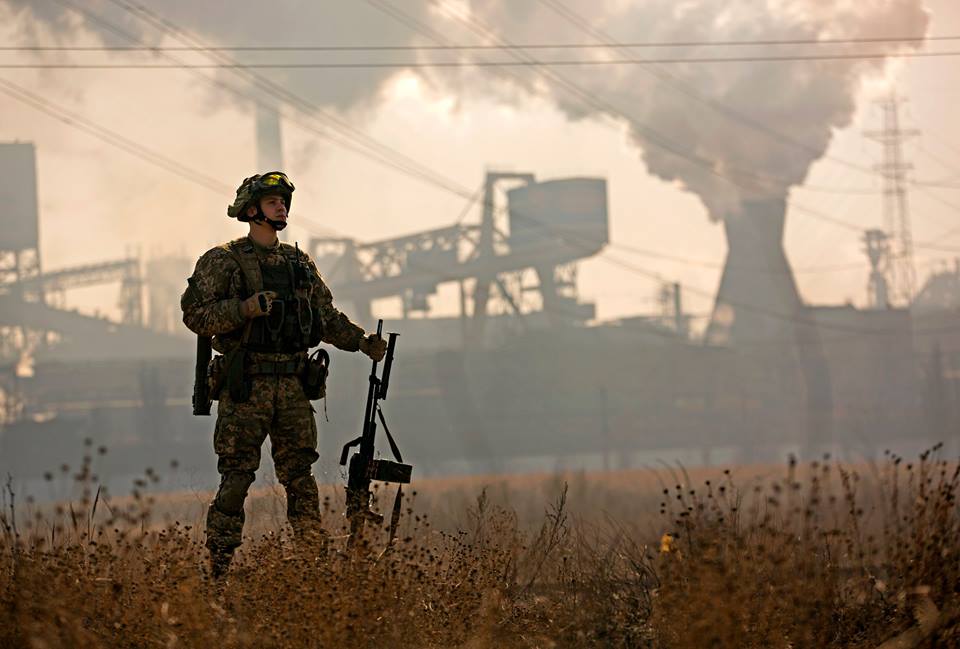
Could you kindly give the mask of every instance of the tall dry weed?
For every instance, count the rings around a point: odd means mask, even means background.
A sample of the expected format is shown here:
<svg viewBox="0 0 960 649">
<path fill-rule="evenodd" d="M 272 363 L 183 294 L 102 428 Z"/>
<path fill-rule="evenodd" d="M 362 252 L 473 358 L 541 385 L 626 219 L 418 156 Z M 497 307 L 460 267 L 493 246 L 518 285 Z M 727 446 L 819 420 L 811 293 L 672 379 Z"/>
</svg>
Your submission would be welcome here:
<svg viewBox="0 0 960 649">
<path fill-rule="evenodd" d="M 0 647 L 591 647 L 881 647 L 960 647 L 960 512 L 957 501 L 960 473 L 957 463 L 939 459 L 936 449 L 910 463 L 891 455 L 879 466 L 845 467 L 826 460 L 799 467 L 794 461 L 776 477 L 740 487 L 730 471 L 708 479 L 665 473 L 660 510 L 647 517 L 614 498 L 646 503 L 645 485 L 616 493 L 602 486 L 604 478 L 576 477 L 573 490 L 557 481 L 536 525 L 516 513 L 530 510 L 528 482 L 522 489 L 479 490 L 457 516 L 445 512 L 443 525 L 435 525 L 424 494 L 409 493 L 399 541 L 384 553 L 385 532 L 376 529 L 363 552 L 346 554 L 341 494 L 326 492 L 323 518 L 338 550 L 327 557 L 303 556 L 293 544 L 281 516 L 282 496 L 273 492 L 248 504 L 262 523 L 245 542 L 226 580 L 213 582 L 206 571 L 199 521 L 159 520 L 160 503 L 148 492 L 160 476 L 148 471 L 125 499 L 111 498 L 98 487 L 90 451 L 76 474 L 77 497 L 44 509 L 20 499 L 7 482 L 0 519 Z"/>
</svg>

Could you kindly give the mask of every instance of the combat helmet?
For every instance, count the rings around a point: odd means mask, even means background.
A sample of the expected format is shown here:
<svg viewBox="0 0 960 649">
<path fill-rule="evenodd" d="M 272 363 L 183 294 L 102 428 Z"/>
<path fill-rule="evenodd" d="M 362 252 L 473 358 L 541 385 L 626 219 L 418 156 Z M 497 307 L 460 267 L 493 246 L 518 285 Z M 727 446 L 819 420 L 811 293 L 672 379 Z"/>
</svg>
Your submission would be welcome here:
<svg viewBox="0 0 960 649">
<path fill-rule="evenodd" d="M 227 216 L 246 222 L 251 220 L 258 221 L 265 218 L 259 206 L 259 200 L 262 196 L 274 194 L 282 196 L 289 214 L 292 198 L 292 194 L 295 189 L 294 185 L 284 173 L 279 171 L 272 171 L 262 174 L 257 174 L 245 179 L 237 189 L 235 201 L 227 209 Z M 247 215 L 247 208 L 251 206 L 257 206 L 258 214 L 252 217 Z"/>
</svg>

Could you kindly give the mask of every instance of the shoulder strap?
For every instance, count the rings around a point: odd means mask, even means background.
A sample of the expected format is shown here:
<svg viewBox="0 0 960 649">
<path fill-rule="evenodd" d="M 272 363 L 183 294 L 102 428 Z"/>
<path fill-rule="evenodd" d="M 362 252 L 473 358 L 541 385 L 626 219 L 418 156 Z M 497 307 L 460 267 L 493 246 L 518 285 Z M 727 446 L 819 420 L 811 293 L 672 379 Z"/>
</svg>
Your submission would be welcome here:
<svg viewBox="0 0 960 649">
<path fill-rule="evenodd" d="M 239 266 L 243 274 L 246 287 L 251 295 L 262 290 L 263 286 L 262 274 L 258 258 L 251 244 L 244 237 L 225 244 L 225 247 L 235 260 Z"/>
<path fill-rule="evenodd" d="M 222 246 L 234 259 L 242 271 L 246 286 L 251 295 L 262 290 L 262 275 L 257 257 L 247 238 L 239 238 L 227 243 Z M 245 349 L 250 337 L 253 320 L 249 318 L 245 324 L 240 343 L 240 350 Z"/>
</svg>

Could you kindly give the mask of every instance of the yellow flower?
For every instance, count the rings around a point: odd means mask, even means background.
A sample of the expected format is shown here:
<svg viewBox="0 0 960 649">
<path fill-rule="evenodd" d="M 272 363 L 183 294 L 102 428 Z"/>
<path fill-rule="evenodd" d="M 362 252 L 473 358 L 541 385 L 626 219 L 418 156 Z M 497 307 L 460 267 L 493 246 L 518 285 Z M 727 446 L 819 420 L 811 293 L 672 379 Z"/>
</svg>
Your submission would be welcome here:
<svg viewBox="0 0 960 649">
<path fill-rule="evenodd" d="M 660 553 L 670 553 L 671 549 L 674 539 L 670 534 L 665 532 L 662 536 L 660 540 Z"/>
</svg>

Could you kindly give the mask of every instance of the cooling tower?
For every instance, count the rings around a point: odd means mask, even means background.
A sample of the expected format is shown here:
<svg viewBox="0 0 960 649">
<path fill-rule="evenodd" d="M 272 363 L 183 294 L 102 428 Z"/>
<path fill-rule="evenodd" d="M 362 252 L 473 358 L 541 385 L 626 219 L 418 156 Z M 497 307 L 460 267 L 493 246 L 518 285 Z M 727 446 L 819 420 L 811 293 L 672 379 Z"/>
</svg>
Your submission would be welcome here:
<svg viewBox="0 0 960 649">
<path fill-rule="evenodd" d="M 771 372 L 784 373 L 799 372 L 805 391 L 807 417 L 806 428 L 809 448 L 818 448 L 830 442 L 833 406 L 831 382 L 818 329 L 800 296 L 783 248 L 786 202 L 782 199 L 745 202 L 739 212 L 728 215 L 723 221 L 729 250 L 706 339 L 708 343 L 727 346 L 763 359 Z"/>
</svg>

